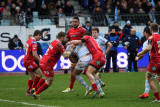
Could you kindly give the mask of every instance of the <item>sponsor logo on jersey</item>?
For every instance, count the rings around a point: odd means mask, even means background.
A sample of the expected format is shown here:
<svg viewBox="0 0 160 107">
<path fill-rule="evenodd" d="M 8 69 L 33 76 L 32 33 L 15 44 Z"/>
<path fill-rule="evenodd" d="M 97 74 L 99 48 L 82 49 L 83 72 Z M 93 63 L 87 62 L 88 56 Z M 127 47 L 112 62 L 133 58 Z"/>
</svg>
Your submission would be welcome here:
<svg viewBox="0 0 160 107">
<path fill-rule="evenodd" d="M 36 41 L 32 41 L 33 44 L 37 44 L 37 42 Z"/>
<path fill-rule="evenodd" d="M 73 35 L 70 37 L 77 37 L 77 35 Z"/>
</svg>

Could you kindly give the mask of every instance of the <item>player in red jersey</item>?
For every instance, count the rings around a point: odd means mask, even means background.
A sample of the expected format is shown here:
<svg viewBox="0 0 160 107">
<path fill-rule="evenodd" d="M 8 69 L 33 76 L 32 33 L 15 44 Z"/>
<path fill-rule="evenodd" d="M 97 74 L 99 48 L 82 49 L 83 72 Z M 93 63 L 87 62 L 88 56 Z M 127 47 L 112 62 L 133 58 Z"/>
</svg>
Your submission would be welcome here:
<svg viewBox="0 0 160 107">
<path fill-rule="evenodd" d="M 160 102 L 160 99 L 159 94 L 157 88 L 157 87 L 154 82 L 154 80 L 156 76 L 157 75 L 160 80 L 160 34 L 158 34 L 158 24 L 154 23 L 153 22 L 150 26 L 150 30 L 152 34 L 152 36 L 150 36 L 148 40 L 148 44 L 146 48 L 137 54 L 137 55 L 136 59 L 141 58 L 148 52 L 150 51 L 151 52 L 150 56 L 150 60 L 149 64 L 147 68 L 147 72 L 148 80 L 150 87 L 152 91 L 153 92 L 156 99 L 157 100 L 151 101 L 154 102 Z"/>
<path fill-rule="evenodd" d="M 76 40 L 68 42 L 67 44 L 72 44 L 76 45 L 78 44 L 85 43 L 86 46 L 90 52 L 92 56 L 92 60 L 88 67 L 87 72 L 86 70 L 86 74 L 92 85 L 92 87 L 95 92 L 92 97 L 93 98 L 98 94 L 100 94 L 98 90 L 97 91 L 97 86 L 95 80 L 95 76 L 99 69 L 104 65 L 106 60 L 104 55 L 103 52 L 98 44 L 93 37 L 88 35 L 84 34 L 84 37 L 80 40 Z"/>
<path fill-rule="evenodd" d="M 58 39 L 53 41 L 43 57 L 42 58 L 40 62 L 40 67 L 44 75 L 44 80 L 46 81 L 42 82 L 40 81 L 35 88 L 36 89 L 32 89 L 32 91 L 36 91 L 33 94 L 33 95 L 35 99 L 39 98 L 39 94 L 50 86 L 52 82 L 54 75 L 54 70 L 53 68 L 59 59 L 61 55 L 65 57 L 65 58 L 69 58 L 69 57 L 71 54 L 75 46 L 73 45 L 71 45 L 71 49 L 70 50 L 66 52 L 66 51 L 63 45 L 62 44 L 65 40 L 65 33 L 63 32 L 59 32 L 57 38 Z"/>
<path fill-rule="evenodd" d="M 40 59 L 37 54 L 37 42 L 35 41 L 39 41 L 41 39 L 41 35 L 42 35 L 41 31 L 37 30 L 34 33 L 33 37 L 28 40 L 25 46 L 25 55 L 23 61 L 23 63 L 25 67 L 27 72 L 29 73 L 30 77 L 28 81 L 28 89 L 26 94 L 27 96 L 30 95 L 30 90 L 31 88 L 36 86 L 36 85 L 39 81 L 42 75 L 42 73 L 40 69 L 36 63 L 35 63 L 34 59 L 38 61 L 39 63 L 40 61 Z M 35 78 L 35 74 L 37 75 Z"/>
<path fill-rule="evenodd" d="M 79 23 L 79 18 L 78 17 L 74 17 L 72 20 L 72 25 L 73 27 L 72 28 L 68 30 L 67 34 L 67 38 L 68 40 L 66 41 L 79 40 L 83 37 L 82 36 L 86 31 L 83 27 L 79 26 L 80 22 Z M 71 67 L 71 76 L 69 88 L 68 88 L 61 92 L 69 92 L 73 91 L 73 87 L 75 80 L 74 76 L 73 75 L 73 71 L 78 60 L 78 59 L 75 55 L 71 55 L 70 60 L 72 62 Z"/>
</svg>

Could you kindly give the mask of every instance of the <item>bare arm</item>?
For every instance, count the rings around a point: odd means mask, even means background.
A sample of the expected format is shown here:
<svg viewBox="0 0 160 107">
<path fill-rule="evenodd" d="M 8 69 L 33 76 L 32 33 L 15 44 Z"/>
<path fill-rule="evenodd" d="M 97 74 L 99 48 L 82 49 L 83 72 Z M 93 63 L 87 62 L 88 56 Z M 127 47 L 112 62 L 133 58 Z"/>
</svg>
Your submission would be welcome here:
<svg viewBox="0 0 160 107">
<path fill-rule="evenodd" d="M 107 48 L 104 54 L 106 55 L 110 50 L 111 49 L 113 45 L 109 42 L 107 44 Z"/>
<path fill-rule="evenodd" d="M 144 55 L 152 49 L 152 45 L 150 44 L 148 44 L 146 48 L 137 54 L 137 57 L 139 57 Z"/>
<path fill-rule="evenodd" d="M 73 40 L 69 42 L 68 41 L 67 45 L 72 44 L 77 45 L 82 43 L 82 41 L 80 40 Z"/>
<path fill-rule="evenodd" d="M 40 59 L 37 54 L 37 51 L 32 51 L 32 54 L 36 61 L 37 60 L 39 63 L 40 61 Z"/>
<path fill-rule="evenodd" d="M 66 51 L 62 53 L 62 56 L 66 58 L 70 58 L 69 57 L 72 53 L 75 47 L 75 45 L 71 45 L 71 47 L 69 51 Z"/>
</svg>

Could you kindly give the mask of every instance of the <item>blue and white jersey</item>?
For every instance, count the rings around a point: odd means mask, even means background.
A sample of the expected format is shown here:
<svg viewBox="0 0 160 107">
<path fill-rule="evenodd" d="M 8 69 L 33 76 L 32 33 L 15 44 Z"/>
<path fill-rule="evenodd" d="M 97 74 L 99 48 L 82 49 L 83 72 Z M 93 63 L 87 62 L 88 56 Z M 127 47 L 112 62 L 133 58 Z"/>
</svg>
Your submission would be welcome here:
<svg viewBox="0 0 160 107">
<path fill-rule="evenodd" d="M 83 44 L 78 44 L 80 45 L 76 45 L 75 50 L 74 48 L 73 54 L 77 55 L 78 58 L 80 58 L 85 55 L 89 53 L 90 53 L 86 46 Z"/>
<path fill-rule="evenodd" d="M 148 43 L 148 40 L 146 40 L 143 44 L 142 50 L 143 50 L 147 47 Z M 149 50 L 149 54 L 150 56 L 150 52 Z"/>
<path fill-rule="evenodd" d="M 99 36 L 95 39 L 100 46 L 104 54 L 106 47 L 107 42 L 108 44 L 108 40 L 100 36 Z"/>
</svg>

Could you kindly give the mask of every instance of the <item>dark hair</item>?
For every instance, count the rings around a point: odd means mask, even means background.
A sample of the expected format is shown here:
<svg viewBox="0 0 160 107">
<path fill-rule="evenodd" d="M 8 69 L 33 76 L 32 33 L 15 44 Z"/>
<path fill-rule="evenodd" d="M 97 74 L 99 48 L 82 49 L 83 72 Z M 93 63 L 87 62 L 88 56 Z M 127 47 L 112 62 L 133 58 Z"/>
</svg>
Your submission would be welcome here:
<svg viewBox="0 0 160 107">
<path fill-rule="evenodd" d="M 84 33 L 82 36 L 87 36 L 85 35 L 91 36 L 91 33 L 89 32 Z"/>
<path fill-rule="evenodd" d="M 99 34 L 99 29 L 97 28 L 92 28 L 92 31 L 97 31 Z"/>
<path fill-rule="evenodd" d="M 153 32 L 158 32 L 158 24 L 156 23 L 151 23 L 150 28 L 151 28 Z"/>
<path fill-rule="evenodd" d="M 16 36 L 15 34 L 13 38 L 18 38 L 17 34 Z"/>
<path fill-rule="evenodd" d="M 148 28 L 147 28 L 143 31 L 145 32 L 150 35 L 151 35 L 150 29 Z"/>
<path fill-rule="evenodd" d="M 117 31 L 122 31 L 122 29 L 120 28 L 118 28 Z"/>
<path fill-rule="evenodd" d="M 77 19 L 79 23 L 79 18 L 78 17 L 74 17 L 73 19 Z"/>
<path fill-rule="evenodd" d="M 90 21 L 86 21 L 85 23 L 90 23 Z"/>
<path fill-rule="evenodd" d="M 117 21 L 114 21 L 114 23 L 117 23 Z"/>
<path fill-rule="evenodd" d="M 41 34 L 42 36 L 42 32 L 39 30 L 35 30 L 33 37 L 39 35 L 37 34 Z"/>
<path fill-rule="evenodd" d="M 65 33 L 61 31 L 61 32 L 58 33 L 57 38 L 65 37 L 66 34 Z"/>
</svg>

